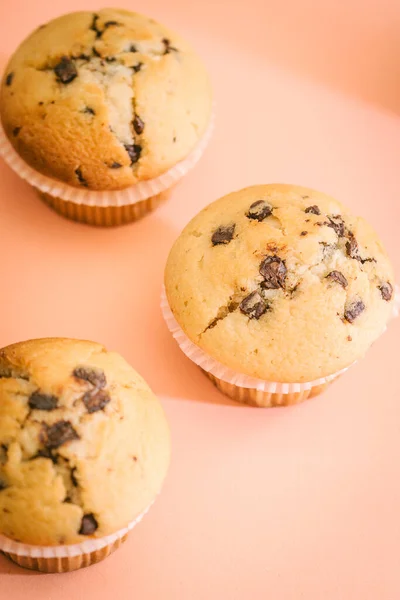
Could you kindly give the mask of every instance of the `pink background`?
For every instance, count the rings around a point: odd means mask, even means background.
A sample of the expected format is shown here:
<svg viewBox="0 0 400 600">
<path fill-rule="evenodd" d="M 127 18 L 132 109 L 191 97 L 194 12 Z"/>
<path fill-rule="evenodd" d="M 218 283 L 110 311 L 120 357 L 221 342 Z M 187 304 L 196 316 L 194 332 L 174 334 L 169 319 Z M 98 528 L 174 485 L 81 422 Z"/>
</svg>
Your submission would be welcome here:
<svg viewBox="0 0 400 600">
<path fill-rule="evenodd" d="M 394 322 L 365 358 L 320 398 L 294 408 L 265 411 L 241 407 L 226 401 L 180 352 L 162 322 L 158 305 L 163 269 L 169 247 L 183 225 L 204 205 L 230 191 L 253 183 L 292 182 L 314 187 L 333 194 L 373 222 L 400 272 L 400 118 L 400 6 L 397 0 L 324 0 L 261 0 L 188 2 L 184 0 L 123 2 L 116 4 L 152 15 L 189 37 L 206 60 L 213 78 L 218 109 L 217 131 L 203 160 L 179 187 L 170 203 L 139 223 L 112 231 L 91 229 L 62 219 L 41 204 L 32 190 L 0 163 L 1 346 L 31 337 L 68 336 L 98 340 L 121 352 L 146 378 L 165 406 L 173 434 L 173 460 L 163 494 L 123 548 L 107 561 L 88 570 L 60 576 L 39 575 L 22 570 L 0 557 L 0 597 L 12 600 L 87 600 L 132 597 L 145 600 L 266 600 L 393 600 L 400 597 L 400 385 L 397 376 L 400 321 Z M 98 9 L 97 1 L 14 0 L 0 3 L 0 58 L 3 62 L 30 29 L 69 9 Z"/>
</svg>

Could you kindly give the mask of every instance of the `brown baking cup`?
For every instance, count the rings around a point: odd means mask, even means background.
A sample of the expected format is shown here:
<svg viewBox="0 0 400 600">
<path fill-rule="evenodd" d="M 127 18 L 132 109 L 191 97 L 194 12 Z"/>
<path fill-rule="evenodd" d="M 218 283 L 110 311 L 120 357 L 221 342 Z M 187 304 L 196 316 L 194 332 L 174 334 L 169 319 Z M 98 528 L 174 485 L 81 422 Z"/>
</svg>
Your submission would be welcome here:
<svg viewBox="0 0 400 600">
<path fill-rule="evenodd" d="M 251 406 L 264 408 L 289 406 L 297 404 L 314 397 L 320 394 L 324 391 L 331 385 L 332 381 L 327 382 L 298 392 L 291 392 L 287 393 L 279 392 L 267 392 L 257 389 L 242 387 L 222 380 L 210 373 L 202 369 L 203 372 L 223 394 L 236 401 Z"/>
<path fill-rule="evenodd" d="M 34 570 L 46 573 L 61 573 L 68 572 L 91 566 L 105 559 L 121 546 L 127 538 L 129 533 L 141 520 L 149 510 L 150 506 L 125 528 L 120 530 L 113 534 L 100 538 L 91 538 L 79 544 L 52 546 L 40 546 L 25 544 L 0 535 L 0 550 L 8 558 L 23 568 Z"/>
<path fill-rule="evenodd" d="M 38 190 L 39 195 L 44 202 L 59 214 L 64 217 L 85 224 L 104 227 L 112 227 L 127 224 L 138 220 L 154 210 L 161 204 L 167 200 L 171 194 L 173 188 L 171 188 L 156 195 L 144 200 L 139 201 L 133 204 L 118 206 L 92 206 L 64 200 Z"/>
<path fill-rule="evenodd" d="M 115 226 L 135 221 L 152 211 L 168 198 L 171 190 L 196 164 L 200 159 L 211 137 L 214 125 L 214 113 L 206 132 L 188 156 L 166 172 L 153 179 L 140 182 L 123 190 L 99 191 L 75 187 L 43 175 L 28 165 L 15 150 L 8 138 L 0 122 L 0 154 L 13 171 L 38 191 L 44 202 L 62 216 L 86 224 L 102 226 Z"/>
<path fill-rule="evenodd" d="M 165 288 L 163 288 L 161 298 L 161 308 L 163 316 L 169 330 L 186 356 L 198 366 L 222 393 L 234 400 L 251 406 L 262 407 L 289 406 L 321 394 L 331 383 L 347 370 L 350 366 L 330 375 L 309 382 L 287 383 L 267 381 L 252 377 L 235 371 L 219 362 L 206 353 L 189 339 L 179 325 L 172 312 L 167 299 Z"/>
</svg>

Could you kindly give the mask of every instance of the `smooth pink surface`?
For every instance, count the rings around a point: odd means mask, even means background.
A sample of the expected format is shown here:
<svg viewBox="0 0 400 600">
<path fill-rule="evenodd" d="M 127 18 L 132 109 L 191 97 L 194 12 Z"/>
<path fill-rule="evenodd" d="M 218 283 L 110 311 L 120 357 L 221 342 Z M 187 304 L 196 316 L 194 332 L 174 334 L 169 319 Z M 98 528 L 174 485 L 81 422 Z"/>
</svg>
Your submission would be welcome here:
<svg viewBox="0 0 400 600">
<path fill-rule="evenodd" d="M 63 220 L 40 203 L 32 190 L 0 163 L 0 249 L 1 255 L 0 346 L 23 339 L 55 335 L 96 339 L 127 356 L 163 400 L 173 434 L 173 460 L 164 492 L 122 549 L 107 561 L 88 570 L 62 576 L 43 576 L 22 570 L 0 557 L 0 598 L 15 600 L 98 600 L 128 598 L 144 600 L 266 600 L 393 600 L 400 597 L 400 386 L 398 377 L 400 320 L 395 321 L 362 361 L 341 378 L 324 396 L 294 408 L 265 411 L 241 407 L 226 400 L 179 351 L 162 322 L 158 304 L 163 270 L 169 247 L 183 225 L 203 206 L 226 192 L 255 183 L 292 182 L 315 187 L 334 195 L 375 224 L 400 274 L 400 127 L 399 46 L 400 5 L 395 1 L 312 2 L 308 0 L 280 2 L 260 0 L 191 3 L 179 0 L 128 3 L 121 0 L 120 5 L 152 15 L 190 38 L 206 60 L 213 77 L 218 111 L 217 131 L 199 167 L 184 180 L 169 203 L 142 222 L 110 231 L 93 229 Z M 3 62 L 29 30 L 66 10 L 83 8 L 82 2 L 54 0 L 14 0 L 0 5 L 0 56 Z M 84 8 L 97 9 L 98 3 L 88 0 Z"/>
</svg>

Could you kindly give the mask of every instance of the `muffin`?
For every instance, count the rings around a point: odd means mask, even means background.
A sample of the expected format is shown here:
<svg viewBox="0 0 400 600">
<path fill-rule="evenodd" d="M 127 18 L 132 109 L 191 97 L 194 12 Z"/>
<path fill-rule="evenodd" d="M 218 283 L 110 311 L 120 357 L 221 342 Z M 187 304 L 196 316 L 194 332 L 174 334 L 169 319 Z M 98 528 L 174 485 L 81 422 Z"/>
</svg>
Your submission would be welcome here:
<svg viewBox="0 0 400 600">
<path fill-rule="evenodd" d="M 16 171 L 39 191 L 45 201 L 63 215 L 76 220 L 99 225 L 114 225 L 134 220 L 151 210 L 168 195 L 170 189 L 198 160 L 209 137 L 212 108 L 210 81 L 203 64 L 187 42 L 165 27 L 142 15 L 119 9 L 103 9 L 96 12 L 75 12 L 60 17 L 36 29 L 18 48 L 7 65 L 1 86 L 0 111 L 3 133 L 0 148 L 5 159 Z"/>
<path fill-rule="evenodd" d="M 321 392 L 330 382 L 362 356 L 385 329 L 394 307 L 394 277 L 392 267 L 379 237 L 364 219 L 353 216 L 335 199 L 314 190 L 290 185 L 262 185 L 248 188 L 228 195 L 207 206 L 186 226 L 171 250 L 166 267 L 164 312 L 171 330 L 186 353 L 201 366 L 218 388 L 232 398 L 258 406 L 286 405 L 299 402 Z"/>
<path fill-rule="evenodd" d="M 93 564 L 105 558 L 122 543 L 133 526 L 150 507 L 160 490 L 167 471 L 170 455 L 169 429 L 161 405 L 143 380 L 121 356 L 93 342 L 59 338 L 34 340 L 15 344 L 0 351 L 0 549 L 21 566 L 46 572 L 70 571 Z"/>
</svg>

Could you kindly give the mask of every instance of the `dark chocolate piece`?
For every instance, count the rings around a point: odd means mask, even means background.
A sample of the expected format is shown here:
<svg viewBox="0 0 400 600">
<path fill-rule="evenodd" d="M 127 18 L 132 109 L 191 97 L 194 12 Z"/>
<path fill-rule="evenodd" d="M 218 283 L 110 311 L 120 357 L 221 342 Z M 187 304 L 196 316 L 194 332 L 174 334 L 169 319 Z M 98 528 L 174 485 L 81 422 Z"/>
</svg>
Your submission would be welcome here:
<svg viewBox="0 0 400 600">
<path fill-rule="evenodd" d="M 309 214 L 309 213 L 317 215 L 319 215 L 322 213 L 317 205 L 313 205 L 311 206 L 310 206 L 305 209 L 305 213 Z"/>
<path fill-rule="evenodd" d="M 359 254 L 358 248 L 358 244 L 354 235 L 352 232 L 348 232 L 348 240 L 346 243 L 346 252 L 349 257 L 358 260 L 360 259 Z"/>
<path fill-rule="evenodd" d="M 99 411 L 104 409 L 111 399 L 109 394 L 106 390 L 101 389 L 86 393 L 83 397 L 83 401 L 89 414 Z"/>
<path fill-rule="evenodd" d="M 125 145 L 125 148 L 131 160 L 131 164 L 135 164 L 139 159 L 142 151 L 142 147 L 140 145 L 134 144 L 132 145 Z"/>
<path fill-rule="evenodd" d="M 28 403 L 30 408 L 38 410 L 51 411 L 58 407 L 58 399 L 55 395 L 44 394 L 39 391 L 34 391 L 31 395 Z"/>
<path fill-rule="evenodd" d="M 21 129 L 21 127 L 15 127 L 13 130 L 13 136 L 16 137 L 19 133 Z"/>
<path fill-rule="evenodd" d="M 98 528 L 98 524 L 93 514 L 91 513 L 83 516 L 80 529 L 79 532 L 80 535 L 92 535 Z"/>
<path fill-rule="evenodd" d="M 343 237 L 345 233 L 345 225 L 341 215 L 330 215 L 332 216 L 328 216 L 328 223 L 324 223 L 329 227 L 333 228 L 336 233 L 339 237 Z"/>
<path fill-rule="evenodd" d="M 276 289 L 284 287 L 287 270 L 284 261 L 276 255 L 265 257 L 260 265 L 259 272 L 265 278 L 261 285 L 264 289 Z"/>
<path fill-rule="evenodd" d="M 326 278 L 338 283 L 344 288 L 346 288 L 348 284 L 348 282 L 346 278 L 341 272 L 334 270 L 329 273 L 326 277 Z"/>
<path fill-rule="evenodd" d="M 133 122 L 133 126 L 136 133 L 137 134 L 139 135 L 143 133 L 144 127 L 145 125 L 142 119 L 137 115 L 135 115 Z"/>
<path fill-rule="evenodd" d="M 344 316 L 347 321 L 351 323 L 355 322 L 354 321 L 365 309 L 366 308 L 364 302 L 361 300 L 356 300 L 346 305 L 345 310 Z"/>
<path fill-rule="evenodd" d="M 385 301 L 390 301 L 392 297 L 393 293 L 393 287 L 389 281 L 385 282 L 384 282 L 377 288 L 380 290 L 382 297 Z"/>
<path fill-rule="evenodd" d="M 269 203 L 263 200 L 258 200 L 251 204 L 246 216 L 250 219 L 256 220 L 260 222 L 272 214 L 273 208 Z"/>
<path fill-rule="evenodd" d="M 55 449 L 63 445 L 68 442 L 79 439 L 79 436 L 69 421 L 61 420 L 52 425 L 43 424 L 42 430 L 40 436 L 41 441 L 47 449 Z"/>
<path fill-rule="evenodd" d="M 105 374 L 101 369 L 97 369 L 89 367 L 82 367 L 84 366 L 75 368 L 73 372 L 73 376 L 79 379 L 86 381 L 90 383 L 97 388 L 103 388 L 107 385 Z"/>
<path fill-rule="evenodd" d="M 214 246 L 222 244 L 228 244 L 233 238 L 235 230 L 235 224 L 224 226 L 219 226 L 213 233 L 211 239 L 213 247 Z"/>
<path fill-rule="evenodd" d="M 267 305 L 258 291 L 254 291 L 245 298 L 239 305 L 240 311 L 251 319 L 258 319 L 265 313 L 267 309 Z"/>
<path fill-rule="evenodd" d="M 5 82 L 6 84 L 6 86 L 11 86 L 14 77 L 14 73 L 12 72 L 11 72 L 7 74 Z"/>
<path fill-rule="evenodd" d="M 78 73 L 74 62 L 70 58 L 63 56 L 58 64 L 54 67 L 54 71 L 59 82 L 64 83 L 62 84 L 67 84 L 71 82 L 77 77 Z"/>
</svg>

